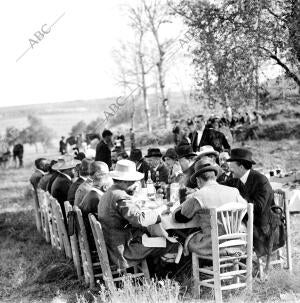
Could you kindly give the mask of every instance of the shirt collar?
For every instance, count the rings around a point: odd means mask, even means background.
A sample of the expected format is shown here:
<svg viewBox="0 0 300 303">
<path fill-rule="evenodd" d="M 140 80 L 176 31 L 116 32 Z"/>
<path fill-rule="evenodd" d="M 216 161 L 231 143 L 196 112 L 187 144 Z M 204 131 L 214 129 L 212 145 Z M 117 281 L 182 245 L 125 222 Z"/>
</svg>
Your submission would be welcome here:
<svg viewBox="0 0 300 303">
<path fill-rule="evenodd" d="M 45 172 L 41 170 L 36 168 L 36 171 L 42 173 L 40 174 L 45 175 Z"/>
<path fill-rule="evenodd" d="M 246 183 L 250 172 L 250 170 L 247 170 L 245 173 L 240 179 L 243 183 L 244 185 Z"/>
<path fill-rule="evenodd" d="M 72 178 L 68 175 L 64 173 L 60 172 L 60 174 L 65 176 L 66 178 L 67 176 L 67 180 L 68 178 L 71 182 L 72 180 Z"/>
</svg>

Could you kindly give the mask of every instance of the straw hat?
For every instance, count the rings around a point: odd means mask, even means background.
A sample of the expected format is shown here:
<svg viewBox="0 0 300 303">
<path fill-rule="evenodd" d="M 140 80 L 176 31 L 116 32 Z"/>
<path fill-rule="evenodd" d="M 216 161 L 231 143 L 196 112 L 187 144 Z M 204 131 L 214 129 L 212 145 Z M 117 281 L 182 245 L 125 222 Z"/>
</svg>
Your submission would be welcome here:
<svg viewBox="0 0 300 303">
<path fill-rule="evenodd" d="M 144 174 L 136 171 L 136 167 L 135 163 L 131 161 L 126 159 L 121 159 L 123 160 L 119 160 L 116 164 L 115 170 L 110 172 L 109 173 L 109 177 L 110 175 L 113 179 L 125 181 L 136 181 L 140 180 L 144 178 Z"/>
</svg>

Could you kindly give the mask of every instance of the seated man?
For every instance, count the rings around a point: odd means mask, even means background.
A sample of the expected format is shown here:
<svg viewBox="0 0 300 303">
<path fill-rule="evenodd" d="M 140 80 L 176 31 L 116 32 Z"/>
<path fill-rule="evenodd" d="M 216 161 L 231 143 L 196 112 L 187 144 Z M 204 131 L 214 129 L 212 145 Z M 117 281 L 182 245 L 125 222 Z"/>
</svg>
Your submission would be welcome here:
<svg viewBox="0 0 300 303">
<path fill-rule="evenodd" d="M 47 162 L 48 161 L 44 158 L 39 158 L 35 160 L 35 170 L 31 177 L 30 178 L 30 182 L 33 186 L 35 190 L 37 189 L 38 185 L 38 184 L 41 179 L 45 174 L 45 166 Z"/>
<path fill-rule="evenodd" d="M 45 173 L 40 180 L 38 184 L 38 188 L 39 188 L 45 191 L 47 190 L 47 186 L 49 182 L 53 175 L 54 171 L 52 170 L 52 166 L 58 162 L 54 160 L 53 159 L 50 163 L 46 163 L 44 169 Z"/>
<path fill-rule="evenodd" d="M 183 173 L 181 169 L 181 166 L 179 165 L 178 158 L 177 154 L 174 148 L 169 148 L 166 152 L 164 156 L 162 158 L 165 164 L 169 171 L 168 178 L 168 184 L 170 184 L 175 182 L 179 182 L 179 180 L 183 177 Z"/>
<path fill-rule="evenodd" d="M 253 239 L 255 251 L 259 255 L 264 255 L 268 250 L 268 245 L 272 232 L 274 232 L 276 226 L 272 223 L 272 212 L 271 207 L 275 205 L 273 190 L 270 183 L 267 178 L 267 177 L 257 171 L 252 169 L 252 165 L 256 163 L 253 160 L 251 151 L 244 148 L 236 148 L 231 150 L 231 157 L 227 160 L 231 172 L 234 178 L 227 181 L 227 184 L 238 188 L 241 194 L 249 203 L 253 203 L 254 211 L 254 220 Z M 275 237 L 279 237 L 278 233 Z M 277 242 L 277 239 L 273 240 Z"/>
<path fill-rule="evenodd" d="M 171 249 L 178 248 L 178 245 L 167 242 L 167 248 L 161 248 L 145 247 L 142 243 L 142 238 L 143 234 L 147 233 L 146 228 L 147 226 L 161 222 L 161 218 L 157 210 L 148 210 L 142 209 L 133 201 L 133 197 L 127 193 L 133 192 L 137 182 L 145 176 L 141 173 L 137 172 L 134 162 L 127 160 L 121 160 L 117 162 L 116 169 L 108 174 L 114 179 L 114 184 L 102 197 L 98 207 L 98 218 L 101 223 L 109 257 L 112 263 L 123 269 L 131 266 L 136 265 L 149 256 L 160 256 Z"/>
<path fill-rule="evenodd" d="M 59 173 L 55 180 L 54 181 L 51 188 L 51 195 L 57 200 L 61 207 L 61 208 L 64 218 L 65 223 L 67 223 L 66 215 L 65 213 L 64 202 L 67 201 L 69 189 L 72 183 L 72 179 L 74 178 L 75 169 L 76 165 L 80 163 L 80 161 L 68 156 L 58 165 Z"/>
<path fill-rule="evenodd" d="M 89 172 L 90 174 L 84 182 L 80 185 L 76 191 L 75 196 L 74 205 L 75 205 L 79 206 L 83 199 L 86 195 L 92 188 L 93 179 L 95 178 L 96 174 L 107 174 L 109 171 L 107 164 L 103 162 L 99 161 L 92 161 L 90 165 Z"/>
<path fill-rule="evenodd" d="M 218 184 L 216 181 L 218 170 L 209 158 L 203 159 L 196 162 L 195 171 L 191 178 L 191 182 L 196 182 L 198 189 L 192 194 L 188 198 L 177 210 L 175 210 L 173 215 L 176 221 L 183 223 L 187 222 L 197 215 L 201 218 L 200 223 L 201 231 L 195 233 L 189 236 L 186 242 L 186 245 L 191 252 L 195 252 L 199 254 L 211 254 L 211 233 L 210 218 L 209 214 L 201 211 L 202 210 L 215 207 L 219 207 L 228 203 L 240 203 L 243 207 L 247 205 L 247 202 L 243 199 L 238 190 L 230 187 Z"/>
<path fill-rule="evenodd" d="M 91 250 L 95 250 L 95 244 L 93 236 L 88 217 L 88 214 L 91 213 L 95 214 L 97 217 L 97 211 L 100 200 L 104 193 L 113 185 L 113 181 L 111 177 L 107 174 L 96 173 L 96 175 L 94 176 L 91 190 L 88 192 L 79 205 L 80 210 L 81 208 L 84 223 L 86 228 L 86 231 L 90 247 Z"/>
<path fill-rule="evenodd" d="M 90 164 L 92 161 L 88 159 L 84 158 L 81 163 L 76 168 L 78 175 L 78 177 L 75 182 L 73 182 L 69 189 L 68 194 L 68 200 L 72 206 L 74 205 L 75 197 L 76 192 L 80 185 L 86 180 L 89 175 L 89 168 Z"/>
<path fill-rule="evenodd" d="M 161 152 L 159 148 L 149 148 L 148 151 L 147 155 L 145 157 L 150 167 L 152 181 L 155 182 L 156 180 L 156 173 L 158 170 L 159 174 L 159 182 L 162 182 L 166 184 L 168 183 L 168 177 L 169 173 L 168 169 L 165 165 L 161 160 L 162 156 Z"/>
<path fill-rule="evenodd" d="M 144 179 L 140 182 L 142 182 L 145 184 L 146 180 L 147 182 L 148 172 L 150 168 L 149 165 L 145 159 L 142 155 L 142 151 L 139 149 L 133 149 L 130 154 L 130 160 L 134 162 L 135 162 L 137 171 L 144 174 Z"/>
</svg>

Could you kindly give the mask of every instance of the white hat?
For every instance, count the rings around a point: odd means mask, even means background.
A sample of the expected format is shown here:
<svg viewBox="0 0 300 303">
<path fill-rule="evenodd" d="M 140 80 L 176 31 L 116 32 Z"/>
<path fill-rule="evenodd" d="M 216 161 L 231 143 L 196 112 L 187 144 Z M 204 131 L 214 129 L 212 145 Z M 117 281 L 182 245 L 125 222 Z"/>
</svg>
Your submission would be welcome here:
<svg viewBox="0 0 300 303">
<path fill-rule="evenodd" d="M 219 154 L 219 152 L 215 151 L 213 147 L 209 145 L 205 145 L 201 147 L 200 148 L 199 152 L 197 152 L 197 159 L 200 155 L 201 157 L 209 154 L 214 154 L 217 158 Z"/>
<path fill-rule="evenodd" d="M 144 174 L 136 171 L 136 167 L 135 163 L 129 160 L 123 159 L 119 160 L 116 164 L 115 170 L 110 172 L 109 173 L 109 177 L 110 175 L 113 179 L 125 181 L 136 181 L 140 180 L 144 178 Z"/>
<path fill-rule="evenodd" d="M 53 165 L 52 169 L 55 170 L 64 170 L 76 167 L 77 165 L 81 163 L 81 161 L 79 160 L 73 159 L 73 157 L 69 155 L 65 155 L 65 156 L 59 158 L 57 163 Z"/>
</svg>

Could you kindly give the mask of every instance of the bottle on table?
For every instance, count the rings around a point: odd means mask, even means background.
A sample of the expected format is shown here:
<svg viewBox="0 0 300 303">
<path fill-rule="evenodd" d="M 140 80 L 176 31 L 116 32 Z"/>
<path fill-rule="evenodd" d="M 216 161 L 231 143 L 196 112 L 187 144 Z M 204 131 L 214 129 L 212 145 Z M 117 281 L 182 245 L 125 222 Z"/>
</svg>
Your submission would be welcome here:
<svg viewBox="0 0 300 303">
<path fill-rule="evenodd" d="M 154 184 L 151 178 L 151 172 L 149 169 L 148 174 L 148 176 L 146 184 L 147 192 L 147 194 L 148 198 L 153 199 L 155 198 L 156 191 L 154 185 Z"/>
<path fill-rule="evenodd" d="M 161 184 L 159 180 L 159 171 L 156 171 L 155 177 L 155 181 L 154 185 L 156 192 L 161 188 Z"/>
</svg>

